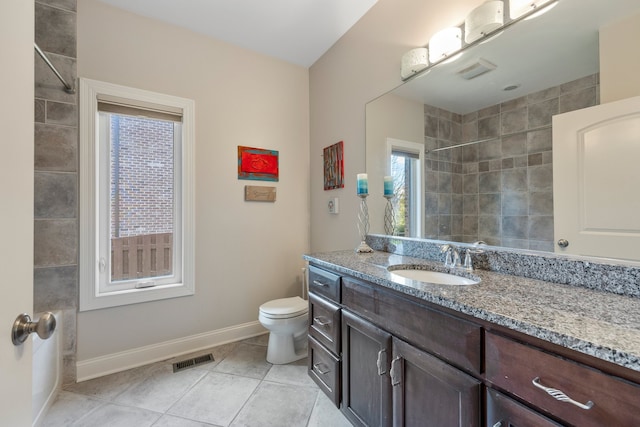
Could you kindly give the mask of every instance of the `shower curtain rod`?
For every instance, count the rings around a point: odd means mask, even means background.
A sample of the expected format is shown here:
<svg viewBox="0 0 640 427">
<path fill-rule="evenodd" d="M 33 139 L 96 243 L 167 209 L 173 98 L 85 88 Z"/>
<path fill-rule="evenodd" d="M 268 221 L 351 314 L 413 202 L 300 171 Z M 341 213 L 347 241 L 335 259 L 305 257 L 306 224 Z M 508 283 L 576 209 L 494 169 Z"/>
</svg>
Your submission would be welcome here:
<svg viewBox="0 0 640 427">
<path fill-rule="evenodd" d="M 45 54 L 39 47 L 35 42 L 34 47 L 36 51 L 58 78 L 61 81 L 65 88 L 65 91 L 70 94 L 74 94 L 75 90 L 72 86 L 67 83 L 51 62 Z"/>
<path fill-rule="evenodd" d="M 524 133 L 529 132 L 547 129 L 551 128 L 551 125 L 545 125 L 534 128 L 520 131 L 514 132 L 492 137 L 454 145 L 445 147 L 442 147 L 430 150 L 425 151 L 425 154 L 453 149 L 470 145 L 472 145 L 488 141 L 493 141 L 497 139 L 511 136 Z"/>
</svg>

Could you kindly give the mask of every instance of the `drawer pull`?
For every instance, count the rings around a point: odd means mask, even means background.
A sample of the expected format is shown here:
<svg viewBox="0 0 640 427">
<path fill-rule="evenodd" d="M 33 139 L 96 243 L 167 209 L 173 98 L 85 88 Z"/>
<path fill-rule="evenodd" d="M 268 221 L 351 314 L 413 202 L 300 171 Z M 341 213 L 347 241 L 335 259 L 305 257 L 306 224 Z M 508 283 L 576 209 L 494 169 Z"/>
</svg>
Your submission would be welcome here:
<svg viewBox="0 0 640 427">
<path fill-rule="evenodd" d="M 330 285 L 321 282 L 317 280 L 313 280 L 312 284 L 322 287 L 327 287 Z"/>
<path fill-rule="evenodd" d="M 402 382 L 402 372 L 400 371 L 402 362 L 401 357 L 400 358 L 399 356 L 392 360 L 391 365 L 390 375 L 391 379 L 391 383 L 394 387 L 398 385 Z"/>
<path fill-rule="evenodd" d="M 323 363 L 320 362 L 313 365 L 313 369 L 323 375 L 325 375 L 330 372 L 331 372 L 329 368 Z"/>
<path fill-rule="evenodd" d="M 320 326 L 326 326 L 331 324 L 333 322 L 320 316 L 318 316 L 313 318 L 314 323 Z"/>
<path fill-rule="evenodd" d="M 385 349 L 381 349 L 378 353 L 377 361 L 376 362 L 378 371 L 378 375 L 381 376 L 385 374 L 386 372 L 387 358 Z"/>
<path fill-rule="evenodd" d="M 557 389 L 552 388 L 543 386 L 539 381 L 539 377 L 537 377 L 532 380 L 532 384 L 536 387 L 544 391 L 557 400 L 568 403 L 570 403 L 582 409 L 587 410 L 591 409 L 594 405 L 593 401 L 588 401 L 585 405 L 572 399 L 563 392 Z"/>
</svg>

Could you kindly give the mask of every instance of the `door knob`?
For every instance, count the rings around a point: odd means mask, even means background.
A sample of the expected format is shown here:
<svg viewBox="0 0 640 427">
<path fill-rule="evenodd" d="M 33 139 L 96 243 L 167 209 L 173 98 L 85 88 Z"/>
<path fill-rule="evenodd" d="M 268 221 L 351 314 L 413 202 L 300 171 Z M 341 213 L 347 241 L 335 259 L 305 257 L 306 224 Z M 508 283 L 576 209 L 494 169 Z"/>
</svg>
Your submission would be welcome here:
<svg viewBox="0 0 640 427">
<path fill-rule="evenodd" d="M 561 248 L 565 248 L 568 247 L 569 243 L 569 241 L 565 239 L 559 239 L 557 243 Z"/>
<path fill-rule="evenodd" d="M 56 325 L 56 321 L 55 317 L 52 313 L 48 312 L 43 314 L 37 322 L 33 322 L 31 318 L 28 314 L 24 313 L 18 316 L 13 324 L 12 333 L 12 343 L 17 346 L 23 344 L 31 332 L 36 332 L 41 339 L 48 339 L 54 332 Z"/>
</svg>

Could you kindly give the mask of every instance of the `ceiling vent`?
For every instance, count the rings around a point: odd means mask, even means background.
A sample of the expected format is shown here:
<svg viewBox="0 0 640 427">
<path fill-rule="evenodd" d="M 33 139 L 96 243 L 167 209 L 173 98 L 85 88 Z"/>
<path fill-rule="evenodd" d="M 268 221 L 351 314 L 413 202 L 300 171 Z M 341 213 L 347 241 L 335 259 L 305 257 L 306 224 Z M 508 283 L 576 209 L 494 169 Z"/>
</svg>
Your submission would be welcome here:
<svg viewBox="0 0 640 427">
<path fill-rule="evenodd" d="M 470 80 L 497 68 L 495 64 L 481 58 L 479 58 L 476 62 L 469 66 L 463 69 L 458 72 L 459 75 L 466 80 Z"/>
</svg>

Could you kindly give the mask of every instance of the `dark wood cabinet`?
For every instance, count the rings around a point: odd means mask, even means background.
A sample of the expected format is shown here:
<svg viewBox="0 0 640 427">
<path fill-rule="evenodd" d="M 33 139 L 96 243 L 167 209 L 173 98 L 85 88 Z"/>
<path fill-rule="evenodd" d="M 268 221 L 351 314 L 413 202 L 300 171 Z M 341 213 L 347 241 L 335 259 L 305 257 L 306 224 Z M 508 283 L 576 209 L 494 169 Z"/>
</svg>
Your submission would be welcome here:
<svg viewBox="0 0 640 427">
<path fill-rule="evenodd" d="M 342 319 L 342 411 L 349 420 L 356 426 L 382 427 L 391 425 L 391 383 L 389 373 L 389 360 L 391 353 L 391 335 L 383 330 L 343 309 Z"/>
<path fill-rule="evenodd" d="M 308 355 L 308 371 L 310 376 L 314 381 L 336 406 L 340 406 L 340 379 L 341 374 L 340 361 L 338 357 L 329 351 L 313 338 L 309 336 Z"/>
<path fill-rule="evenodd" d="M 341 299 L 341 276 L 326 270 L 313 266 L 309 266 L 309 313 L 308 342 L 308 373 L 311 378 L 339 409 L 341 402 L 341 308 L 339 304 Z"/>
<path fill-rule="evenodd" d="M 482 327 L 477 324 L 449 315 L 423 304 L 405 298 L 394 292 L 376 287 L 362 281 L 344 277 L 342 288 L 343 305 L 356 314 L 378 325 L 395 336 L 445 360 L 449 363 L 475 375 L 480 375 L 481 364 Z"/>
<path fill-rule="evenodd" d="M 640 426 L 640 381 L 620 367 L 490 322 L 477 319 L 366 281 L 310 266 L 310 319 L 309 336 L 310 352 L 309 373 L 355 426 L 385 427 L 390 426 L 478 426 L 495 427 L 608 426 Z"/>
<path fill-rule="evenodd" d="M 309 292 L 323 297 L 329 300 L 339 303 L 341 302 L 341 276 L 323 269 L 313 266 L 309 266 Z"/>
<path fill-rule="evenodd" d="M 569 425 L 598 427 L 603 426 L 640 426 L 640 386 L 604 373 L 598 370 L 514 340 L 488 332 L 486 336 L 486 378 L 491 384 L 496 386 Z"/>
<path fill-rule="evenodd" d="M 492 389 L 485 389 L 486 409 L 486 421 L 485 425 L 488 427 L 558 427 L 561 425 L 554 422 L 540 414 L 508 397 Z"/>
<path fill-rule="evenodd" d="M 390 371 L 393 399 L 393 426 L 419 427 L 428 426 L 446 427 L 477 426 L 481 425 L 481 382 L 435 357 L 395 338 L 392 343 L 393 350 Z"/>
<path fill-rule="evenodd" d="M 340 351 L 340 335 L 341 331 L 340 322 L 340 307 L 333 303 L 310 292 L 309 297 L 309 335 L 318 341 L 334 354 L 338 355 Z"/>
</svg>

